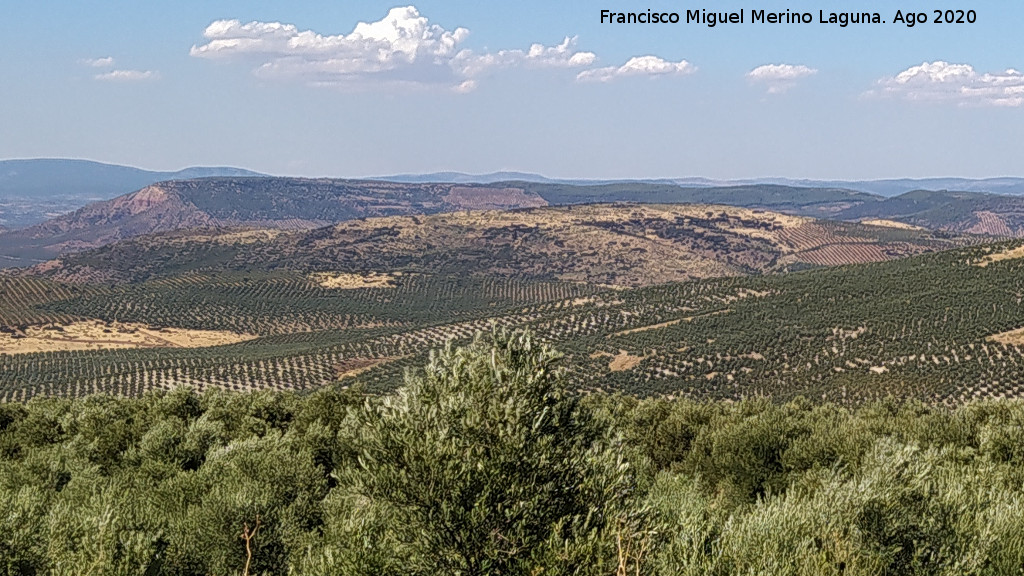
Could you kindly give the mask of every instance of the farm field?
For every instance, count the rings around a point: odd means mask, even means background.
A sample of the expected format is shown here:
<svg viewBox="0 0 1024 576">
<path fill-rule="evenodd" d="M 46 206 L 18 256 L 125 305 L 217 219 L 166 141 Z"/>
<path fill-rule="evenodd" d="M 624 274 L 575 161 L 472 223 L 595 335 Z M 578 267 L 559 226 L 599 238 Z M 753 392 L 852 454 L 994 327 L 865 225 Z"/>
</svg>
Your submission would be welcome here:
<svg viewBox="0 0 1024 576">
<path fill-rule="evenodd" d="M 8 520 L 2 530 L 6 574 L 60 574 L 65 566 L 89 566 L 103 572 L 174 574 L 407 574 L 408 565 L 428 566 L 435 574 L 490 574 L 471 565 L 479 558 L 509 574 L 553 573 L 675 575 L 793 574 L 793 566 L 809 567 L 797 574 L 871 575 L 882 574 L 1014 574 L 1024 560 L 1022 499 L 1021 403 L 988 401 L 953 408 L 883 401 L 852 408 L 806 401 L 639 399 L 619 394 L 568 395 L 566 374 L 550 369 L 559 353 L 525 333 L 496 331 L 467 344 L 445 349 L 407 378 L 396 394 L 367 396 L 362 388 L 323 387 L 312 393 L 265 391 L 241 394 L 180 388 L 121 399 L 101 394 L 0 405 L 0 510 Z"/>
<path fill-rule="evenodd" d="M 222 331 L 194 330 L 167 327 L 155 329 L 145 325 L 94 321 L 78 321 L 67 325 L 53 324 L 27 327 L 23 330 L 13 330 L 0 335 L 0 353 L 17 354 L 56 351 L 117 349 L 126 348 L 190 348 L 222 345 L 251 339 L 255 336 Z"/>
<path fill-rule="evenodd" d="M 128 396 L 185 385 L 197 388 L 307 390 L 335 382 L 362 383 L 372 391 L 394 390 L 406 369 L 424 364 L 430 351 L 450 341 L 463 342 L 493 326 L 528 328 L 567 354 L 563 360 L 577 389 L 625 392 L 641 396 L 733 399 L 764 396 L 780 401 L 800 396 L 854 405 L 888 396 L 952 405 L 979 398 L 1012 398 L 1024 395 L 1024 352 L 1014 331 L 1024 327 L 1024 262 L 1019 241 L 1011 241 L 902 258 L 779 274 L 728 277 L 627 288 L 560 280 L 525 279 L 483 274 L 373 273 L 325 276 L 295 270 L 195 271 L 138 282 L 69 284 L 34 276 L 4 276 L 0 322 L 5 332 L 93 323 L 143 326 L 156 333 L 186 330 L 216 331 L 250 340 L 199 347 L 127 348 L 0 353 L 0 398 L 15 402 L 46 394 L 78 396 L 96 391 Z"/>
</svg>

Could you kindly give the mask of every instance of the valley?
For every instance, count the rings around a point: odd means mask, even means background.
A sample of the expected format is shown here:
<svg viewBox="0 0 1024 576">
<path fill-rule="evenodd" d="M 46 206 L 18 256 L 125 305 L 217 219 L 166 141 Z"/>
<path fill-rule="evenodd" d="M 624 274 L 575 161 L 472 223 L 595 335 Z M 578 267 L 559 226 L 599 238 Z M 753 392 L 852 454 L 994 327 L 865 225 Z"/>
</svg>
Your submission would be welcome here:
<svg viewBox="0 0 1024 576">
<path fill-rule="evenodd" d="M 488 260 L 494 267 L 456 274 L 451 271 L 333 272 L 327 278 L 344 278 L 343 288 L 326 281 L 314 264 L 243 270 L 236 266 L 187 271 L 165 269 L 144 278 L 68 283 L 33 275 L 2 278 L 4 299 L 0 322 L 13 329 L 92 322 L 144 325 L 153 330 L 213 330 L 258 337 L 237 343 L 203 348 L 153 348 L 55 351 L 14 355 L 0 353 L 0 393 L 9 401 L 22 401 L 39 394 L 77 395 L 101 391 L 123 395 L 187 385 L 198 388 L 309 390 L 338 381 L 351 365 L 363 366 L 356 379 L 381 392 L 395 388 L 405 368 L 422 365 L 430 351 L 450 340 L 465 341 L 494 325 L 531 330 L 566 353 L 565 364 L 580 389 L 688 398 L 803 397 L 854 404 L 890 396 L 954 405 L 976 398 L 1019 396 L 1024 385 L 1018 373 L 1023 350 L 1002 334 L 1024 327 L 1024 260 L 1011 257 L 1023 248 L 1013 242 L 954 249 L 885 261 L 777 274 L 738 275 L 628 287 L 632 267 L 616 287 L 539 275 L 504 274 L 499 252 Z"/>
<path fill-rule="evenodd" d="M 0 576 L 996 576 L 1024 574 L 1024 185 L 1019 143 L 1024 132 L 1024 76 L 1019 49 L 1024 3 L 998 2 L 867 12 L 848 6 L 605 6 L 576 2 L 210 2 L 10 2 L 4 12 L 0 136 Z"/>
<path fill-rule="evenodd" d="M 0 398 L 22 402 L 38 395 L 139 394 L 156 389 L 311 390 L 343 381 L 383 393 L 398 386 L 405 369 L 422 365 L 431 350 L 498 326 L 531 331 L 566 353 L 564 362 L 579 390 L 700 399 L 797 398 L 856 405 L 889 396 L 941 404 L 1021 395 L 1017 330 L 1024 327 L 1021 245 L 1013 237 L 1015 198 L 967 193 L 912 193 L 887 199 L 836 189 L 806 190 L 772 186 L 738 189 L 683 189 L 658 185 L 452 184 L 290 179 L 216 178 L 160 183 L 0 237 L 6 251 L 21 248 L 57 258 L 0 274 Z M 1005 229 L 990 226 L 983 235 L 970 220 L 982 207 L 999 214 Z M 714 198 L 748 206 L 689 202 Z M 815 217 L 823 212 L 861 222 Z"/>
</svg>

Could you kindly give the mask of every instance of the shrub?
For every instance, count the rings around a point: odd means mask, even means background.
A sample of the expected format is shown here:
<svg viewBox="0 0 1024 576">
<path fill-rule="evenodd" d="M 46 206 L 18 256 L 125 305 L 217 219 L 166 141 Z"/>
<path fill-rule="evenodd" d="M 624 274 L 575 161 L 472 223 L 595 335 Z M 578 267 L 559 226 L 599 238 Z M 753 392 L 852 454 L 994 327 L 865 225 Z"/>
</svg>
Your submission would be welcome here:
<svg viewBox="0 0 1024 576">
<path fill-rule="evenodd" d="M 496 332 L 489 341 L 480 337 L 469 347 L 445 350 L 433 356 L 424 373 L 408 377 L 405 387 L 369 413 L 360 438 L 359 470 L 353 477 L 354 489 L 366 499 L 364 505 L 379 506 L 400 550 L 402 571 L 409 574 L 592 574 L 612 572 L 621 555 L 641 553 L 646 532 L 642 514 L 631 513 L 636 481 L 621 454 L 621 446 L 596 425 L 592 414 L 566 393 L 556 362 L 560 356 L 527 334 Z"/>
</svg>

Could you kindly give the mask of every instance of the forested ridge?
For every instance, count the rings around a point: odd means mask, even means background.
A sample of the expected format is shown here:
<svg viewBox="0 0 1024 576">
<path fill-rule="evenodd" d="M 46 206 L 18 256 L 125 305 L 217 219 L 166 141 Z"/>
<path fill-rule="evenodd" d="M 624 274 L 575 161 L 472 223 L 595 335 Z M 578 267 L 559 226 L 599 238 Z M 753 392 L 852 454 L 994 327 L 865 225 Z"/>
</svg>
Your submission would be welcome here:
<svg viewBox="0 0 1024 576">
<path fill-rule="evenodd" d="M 275 391 L 240 393 L 182 388 L 125 398 L 94 394 L 79 399 L 38 397 L 24 404 L 0 404 L 0 570 L 7 574 L 530 574 L 1016 574 L 1024 567 L 1024 406 L 1015 401 L 985 401 L 949 408 L 888 400 L 851 408 L 796 399 L 782 405 L 763 400 L 709 401 L 572 393 L 574 384 L 561 355 L 528 333 L 495 331 L 468 344 L 435 351 L 426 365 L 408 373 L 403 386 L 389 395 L 368 395 L 362 388 L 330 386 L 306 393 Z"/>
</svg>

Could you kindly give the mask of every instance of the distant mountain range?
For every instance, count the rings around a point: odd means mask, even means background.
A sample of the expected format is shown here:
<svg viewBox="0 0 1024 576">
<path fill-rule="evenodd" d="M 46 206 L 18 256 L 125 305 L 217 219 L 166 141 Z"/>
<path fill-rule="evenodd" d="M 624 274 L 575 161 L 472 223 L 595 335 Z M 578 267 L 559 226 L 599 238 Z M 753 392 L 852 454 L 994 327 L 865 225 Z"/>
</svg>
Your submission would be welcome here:
<svg viewBox="0 0 1024 576">
<path fill-rule="evenodd" d="M 397 176 L 388 181 L 268 177 L 237 168 L 191 168 L 175 172 L 155 172 L 78 160 L 0 160 L 0 267 L 32 265 L 65 254 L 94 248 L 142 235 L 188 229 L 236 227 L 291 229 L 309 229 L 367 217 L 424 215 L 465 210 L 514 209 L 597 203 L 684 204 L 722 205 L 824 219 L 927 229 L 951 235 L 976 234 L 999 237 L 1024 237 L 1024 179 L 1008 178 L 981 180 L 950 179 L 829 182 L 778 179 L 775 183 L 741 184 L 702 179 L 613 182 L 555 180 L 515 171 L 473 176 L 455 172 Z M 920 186 L 949 186 L 961 190 L 920 190 Z M 1006 194 L 972 191 L 967 188 L 1001 190 Z M 890 196 L 906 186 L 916 189 Z"/>
<path fill-rule="evenodd" d="M 46 198 L 58 196 L 75 196 L 88 197 L 93 200 L 108 199 L 137 190 L 147 185 L 162 181 L 221 176 L 240 177 L 264 175 L 249 170 L 227 167 L 193 167 L 171 172 L 151 171 L 125 166 L 73 159 L 28 159 L 24 160 L 0 160 L 0 199 L 11 195 L 22 196 L 32 195 L 38 198 Z"/>
<path fill-rule="evenodd" d="M 193 167 L 175 171 L 151 171 L 132 167 L 71 159 L 26 159 L 22 160 L 0 160 L 0 230 L 24 228 L 56 216 L 69 213 L 91 202 L 108 200 L 158 182 L 213 177 L 257 177 L 265 175 L 250 170 L 228 167 Z M 621 179 L 591 179 L 551 178 L 527 172 L 505 171 L 477 175 L 450 171 L 421 174 L 405 174 L 363 179 L 413 184 L 432 183 L 459 184 L 513 182 L 551 185 L 640 187 L 658 186 L 700 189 L 747 189 L 751 186 L 775 185 L 785 187 L 844 190 L 890 197 L 917 190 L 943 190 L 1015 195 L 1024 195 L 1024 178 L 993 178 L 981 179 L 947 178 L 869 180 L 823 180 L 776 178 L 721 180 L 698 177 L 625 180 Z"/>
<path fill-rule="evenodd" d="M 13 194 L 21 196 L 30 194 L 41 197 L 77 195 L 86 196 L 91 200 L 110 199 L 160 181 L 216 177 L 245 177 L 266 175 L 251 170 L 229 167 L 191 167 L 176 171 L 151 171 L 127 166 L 73 159 L 21 159 L 17 160 L 0 160 L 0 199 Z M 401 174 L 363 179 L 410 183 L 490 183 L 516 181 L 536 183 L 583 185 L 595 185 L 619 183 L 641 183 L 668 184 L 686 187 L 727 187 L 772 184 L 795 187 L 824 188 L 840 188 L 888 196 L 893 196 L 915 190 L 948 190 L 1002 194 L 1024 194 L 1024 178 L 1010 177 L 976 179 L 962 178 L 887 179 L 875 180 L 824 180 L 787 178 L 717 179 L 693 177 L 643 179 L 607 179 L 551 178 L 529 172 L 503 171 L 481 174 L 448 171 L 420 174 Z"/>
<path fill-rule="evenodd" d="M 149 234 L 212 228 L 310 229 L 369 217 L 426 215 L 469 210 L 508 210 L 554 206 L 615 203 L 720 205 L 808 217 L 938 231 L 951 236 L 967 233 L 1003 237 L 1024 236 L 1024 197 L 964 192 L 911 192 L 892 198 L 839 188 L 811 188 L 769 185 L 694 188 L 664 183 L 616 183 L 596 185 L 573 185 L 554 183 L 502 182 L 487 184 L 425 183 L 268 177 L 213 177 L 157 183 L 107 201 L 93 203 L 75 211 L 26 228 L 0 232 L 0 267 L 23 266 Z M 398 233 L 386 226 L 373 228 L 373 233 L 386 235 Z"/>
<path fill-rule="evenodd" d="M 57 215 L 70 212 L 92 202 L 110 199 L 161 181 L 221 176 L 241 177 L 262 175 L 253 171 L 227 167 L 193 167 L 171 172 L 150 171 L 129 167 L 82 160 L 62 159 L 30 159 L 26 160 L 0 160 L 0 227 L 19 228 L 32 225 Z"/>
<path fill-rule="evenodd" d="M 979 179 L 957 178 L 892 179 L 874 180 L 822 180 L 775 178 L 767 178 L 723 181 L 698 178 L 674 179 L 674 183 L 685 186 L 714 186 L 756 184 L 778 184 L 787 186 L 845 188 L 890 197 L 917 190 L 940 191 L 959 191 L 1011 195 L 1024 195 L 1024 178 L 1009 177 Z"/>
<path fill-rule="evenodd" d="M 846 189 L 889 197 L 917 190 L 938 191 L 942 190 L 976 192 L 1012 195 L 1024 195 L 1024 178 L 1008 177 L 978 179 L 960 178 L 891 179 L 871 180 L 824 180 L 781 178 L 733 179 L 714 179 L 698 177 L 647 179 L 593 179 L 551 178 L 526 172 L 502 171 L 476 175 L 459 172 L 439 172 L 423 174 L 403 174 L 370 179 L 414 183 L 436 182 L 487 183 L 514 181 L 551 184 L 586 185 L 600 185 L 630 183 L 667 184 L 685 187 L 710 188 L 735 187 L 770 184 L 793 187 Z"/>
</svg>

